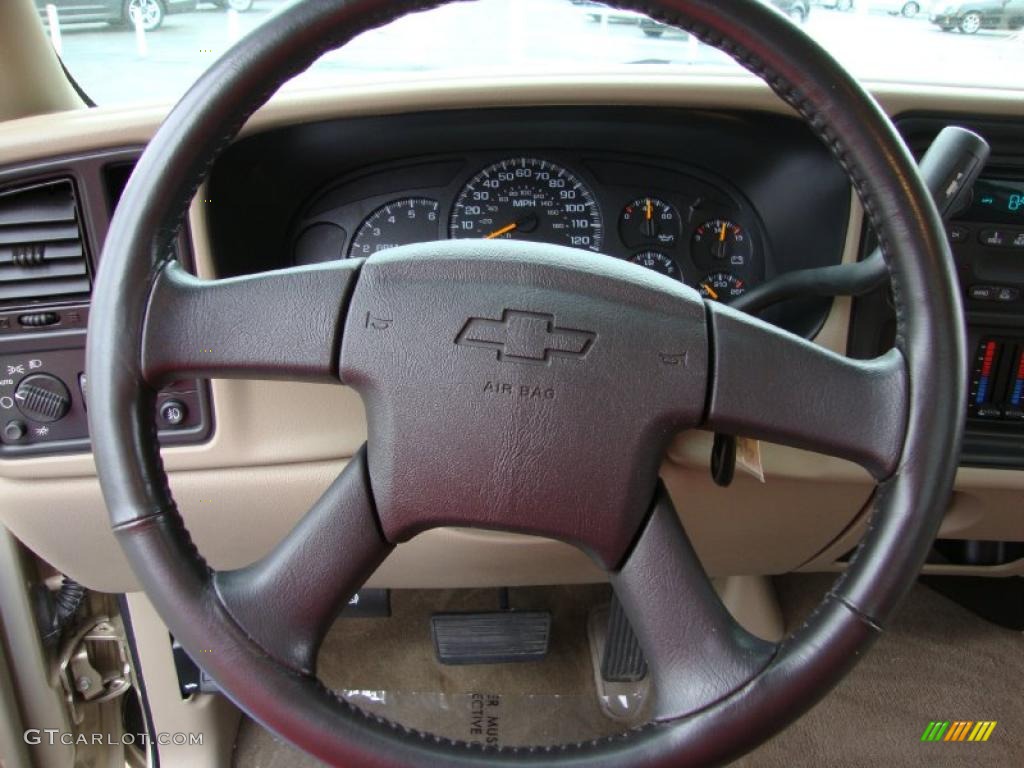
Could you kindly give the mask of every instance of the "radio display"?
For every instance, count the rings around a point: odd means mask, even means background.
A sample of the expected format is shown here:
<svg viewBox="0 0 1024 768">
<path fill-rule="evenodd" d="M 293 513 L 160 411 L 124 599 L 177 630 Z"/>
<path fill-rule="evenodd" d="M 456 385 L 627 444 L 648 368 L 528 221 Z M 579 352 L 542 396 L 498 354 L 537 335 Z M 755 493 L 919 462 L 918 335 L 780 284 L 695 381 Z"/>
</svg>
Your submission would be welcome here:
<svg viewBox="0 0 1024 768">
<path fill-rule="evenodd" d="M 962 217 L 974 221 L 994 222 L 1024 225 L 1024 181 L 986 179 L 982 178 L 977 181 L 974 187 L 972 204 Z"/>
</svg>

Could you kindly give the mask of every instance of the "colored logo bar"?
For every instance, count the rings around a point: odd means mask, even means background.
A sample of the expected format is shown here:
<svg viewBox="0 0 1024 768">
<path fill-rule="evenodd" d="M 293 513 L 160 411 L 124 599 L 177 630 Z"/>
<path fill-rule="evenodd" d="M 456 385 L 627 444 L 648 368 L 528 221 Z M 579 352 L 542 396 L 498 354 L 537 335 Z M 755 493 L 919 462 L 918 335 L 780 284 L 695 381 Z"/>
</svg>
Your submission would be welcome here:
<svg viewBox="0 0 1024 768">
<path fill-rule="evenodd" d="M 953 742 L 961 742 L 965 741 L 978 742 L 988 741 L 998 721 L 930 721 L 921 736 L 921 742 L 936 742 L 940 741 Z"/>
</svg>

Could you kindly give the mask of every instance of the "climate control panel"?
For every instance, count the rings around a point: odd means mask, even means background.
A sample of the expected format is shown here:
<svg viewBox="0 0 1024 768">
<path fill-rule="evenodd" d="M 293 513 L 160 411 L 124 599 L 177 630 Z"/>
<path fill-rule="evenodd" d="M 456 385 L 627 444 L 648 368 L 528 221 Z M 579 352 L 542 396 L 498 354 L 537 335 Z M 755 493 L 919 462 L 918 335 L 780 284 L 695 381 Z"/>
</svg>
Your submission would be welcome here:
<svg viewBox="0 0 1024 768">
<path fill-rule="evenodd" d="M 1024 182 L 983 178 L 975 184 L 972 205 L 946 228 L 956 263 L 967 310 L 1011 316 L 1024 316 Z"/>
<path fill-rule="evenodd" d="M 976 418 L 1024 423 L 1024 340 L 998 336 L 981 337 L 976 347 L 969 390 L 968 416 Z"/>
<path fill-rule="evenodd" d="M 6 457 L 88 449 L 88 383 L 85 371 L 85 349 L 77 347 L 0 356 L 0 457 Z M 173 383 L 159 393 L 156 416 L 161 443 L 192 442 L 205 439 L 209 430 L 209 400 L 206 383 L 198 380 L 184 380 Z"/>
</svg>

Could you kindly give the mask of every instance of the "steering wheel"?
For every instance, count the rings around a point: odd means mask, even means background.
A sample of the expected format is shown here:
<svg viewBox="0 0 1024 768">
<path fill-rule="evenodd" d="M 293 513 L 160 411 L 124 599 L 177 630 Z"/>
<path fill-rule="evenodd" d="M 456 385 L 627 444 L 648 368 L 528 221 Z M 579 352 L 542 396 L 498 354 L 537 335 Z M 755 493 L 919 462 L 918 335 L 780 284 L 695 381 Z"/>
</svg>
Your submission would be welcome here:
<svg viewBox="0 0 1024 768">
<path fill-rule="evenodd" d="M 956 470 L 964 404 L 962 314 L 944 231 L 908 152 L 875 102 L 830 56 L 779 13 L 753 0 L 633 0 L 614 4 L 683 28 L 727 52 L 763 79 L 806 120 L 847 172 L 887 257 L 898 321 L 896 347 L 873 361 L 850 360 L 701 296 L 683 284 L 610 258 L 585 257 L 561 246 L 508 242 L 450 241 L 406 247 L 368 257 L 221 280 L 197 280 L 174 261 L 172 245 L 200 181 L 249 116 L 283 83 L 330 49 L 404 14 L 439 4 L 421 0 L 304 0 L 243 39 L 208 70 L 171 112 L 142 155 L 113 219 L 96 285 L 88 334 L 89 416 L 96 462 L 114 533 L 151 601 L 176 638 L 195 655 L 231 699 L 268 729 L 330 764 L 377 766 L 435 764 L 711 765 L 739 756 L 795 720 L 847 673 L 882 630 L 919 571 L 940 522 Z M 433 737 L 364 713 L 325 688 L 316 678 L 316 650 L 339 609 L 397 544 L 430 527 L 455 525 L 521 532 L 574 542 L 605 568 L 646 655 L 655 683 L 653 722 L 615 738 L 543 749 L 481 747 Z M 737 625 L 718 600 L 657 477 L 663 451 L 672 434 L 697 427 L 763 439 L 853 460 L 878 480 L 870 528 L 848 566 L 804 625 L 778 645 L 759 640 Z M 155 394 L 163 382 L 186 377 L 243 377 L 343 383 L 358 390 L 367 408 L 369 440 L 313 508 L 269 555 L 240 570 L 213 571 L 193 545 L 169 489 L 155 437 Z"/>
</svg>

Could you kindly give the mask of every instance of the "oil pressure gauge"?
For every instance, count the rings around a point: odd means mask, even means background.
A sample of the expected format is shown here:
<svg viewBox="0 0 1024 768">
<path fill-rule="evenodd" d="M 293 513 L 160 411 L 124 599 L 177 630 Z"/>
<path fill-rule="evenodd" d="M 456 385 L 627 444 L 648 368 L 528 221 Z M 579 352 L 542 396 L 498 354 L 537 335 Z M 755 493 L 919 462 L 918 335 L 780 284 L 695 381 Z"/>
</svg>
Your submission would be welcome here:
<svg viewBox="0 0 1024 768">
<path fill-rule="evenodd" d="M 625 206 L 620 216 L 619 228 L 621 240 L 628 247 L 658 246 L 668 248 L 674 247 L 680 237 L 680 218 L 678 212 L 671 204 L 654 197 L 642 197 L 632 201 Z"/>
</svg>

